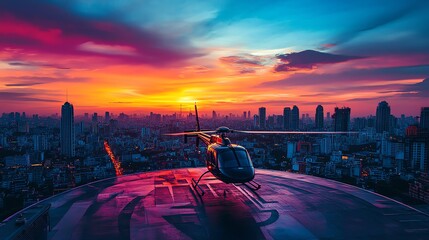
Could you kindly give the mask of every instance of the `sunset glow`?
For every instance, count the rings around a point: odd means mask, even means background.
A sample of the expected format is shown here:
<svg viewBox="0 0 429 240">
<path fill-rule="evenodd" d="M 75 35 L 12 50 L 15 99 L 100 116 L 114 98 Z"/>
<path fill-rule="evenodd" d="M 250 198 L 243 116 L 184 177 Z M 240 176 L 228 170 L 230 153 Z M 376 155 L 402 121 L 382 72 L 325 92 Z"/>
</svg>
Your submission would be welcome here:
<svg viewBox="0 0 429 240">
<path fill-rule="evenodd" d="M 79 0 L 68 3 L 52 0 L 18 2 L 7 0 L 0 2 L 0 112 L 23 111 L 30 113 L 49 114 L 58 113 L 68 90 L 68 99 L 75 107 L 76 114 L 107 111 L 147 114 L 152 111 L 169 114 L 180 111 L 181 106 L 186 111 L 197 101 L 202 112 L 239 113 L 246 109 L 255 112 L 264 105 L 270 114 L 281 113 L 284 107 L 298 105 L 302 113 L 313 113 L 319 103 L 332 112 L 335 106 L 351 106 L 353 117 L 374 114 L 378 102 L 385 100 L 392 106 L 392 113 L 416 115 L 429 99 L 429 33 L 427 29 L 429 4 L 425 1 L 363 1 L 352 3 L 341 1 L 272 2 L 222 1 L 131 1 L 112 2 Z"/>
</svg>

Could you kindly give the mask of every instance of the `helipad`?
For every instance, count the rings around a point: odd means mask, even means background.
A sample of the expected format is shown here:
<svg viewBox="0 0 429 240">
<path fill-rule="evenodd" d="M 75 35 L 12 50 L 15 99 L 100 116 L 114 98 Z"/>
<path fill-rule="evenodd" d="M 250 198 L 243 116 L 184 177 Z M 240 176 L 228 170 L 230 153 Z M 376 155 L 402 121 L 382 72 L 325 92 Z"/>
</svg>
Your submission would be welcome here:
<svg viewBox="0 0 429 240">
<path fill-rule="evenodd" d="M 429 239 L 429 216 L 416 210 L 384 197 L 358 188 L 333 181 L 310 176 L 270 170 L 257 170 L 255 180 L 263 186 L 260 190 L 254 191 L 243 185 L 224 184 L 209 174 L 200 182 L 206 193 L 203 197 L 199 197 L 190 185 L 191 179 L 199 177 L 206 169 L 199 168 L 167 170 L 137 174 L 95 182 L 75 189 L 44 201 L 51 204 L 50 214 L 51 230 L 47 235 L 51 239 L 173 239 Z"/>
</svg>

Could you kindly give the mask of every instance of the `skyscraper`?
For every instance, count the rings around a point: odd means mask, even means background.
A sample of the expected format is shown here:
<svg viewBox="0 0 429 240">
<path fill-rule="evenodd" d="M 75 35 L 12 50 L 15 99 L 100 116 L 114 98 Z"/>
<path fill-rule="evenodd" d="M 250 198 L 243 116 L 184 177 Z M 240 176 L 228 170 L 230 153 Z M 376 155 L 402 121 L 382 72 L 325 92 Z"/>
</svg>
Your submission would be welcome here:
<svg viewBox="0 0 429 240">
<path fill-rule="evenodd" d="M 73 105 L 68 102 L 65 102 L 61 109 L 61 130 L 60 128 L 61 134 L 61 154 L 68 157 L 74 157 L 75 155 L 75 143 L 74 120 L 74 112 Z"/>
<path fill-rule="evenodd" d="M 289 107 L 285 107 L 283 113 L 283 129 L 288 130 L 290 129 L 291 111 L 291 108 Z"/>
<path fill-rule="evenodd" d="M 424 129 L 429 129 L 429 107 L 423 107 L 421 108 L 420 123 L 420 127 Z"/>
<path fill-rule="evenodd" d="M 319 105 L 318 105 L 316 109 L 315 120 L 315 125 L 316 129 L 318 129 L 320 130 L 324 128 L 324 119 L 323 106 Z"/>
<path fill-rule="evenodd" d="M 262 130 L 263 129 L 266 127 L 266 109 L 265 107 L 261 107 L 260 109 L 259 107 L 259 126 Z"/>
<path fill-rule="evenodd" d="M 299 108 L 295 105 L 294 105 L 291 112 L 290 129 L 293 130 L 299 130 Z"/>
<path fill-rule="evenodd" d="M 390 128 L 390 111 L 391 113 L 390 107 L 386 101 L 383 101 L 379 103 L 376 111 L 376 132 L 379 133 L 383 133 L 384 131 L 389 132 Z"/>
<path fill-rule="evenodd" d="M 108 123 L 110 120 L 110 112 L 106 111 L 105 114 L 104 122 Z"/>
<path fill-rule="evenodd" d="M 92 122 L 96 122 L 97 124 L 98 120 L 98 114 L 97 113 L 93 113 L 92 118 Z"/>
<path fill-rule="evenodd" d="M 349 131 L 351 109 L 347 107 L 340 108 L 336 107 L 335 110 L 334 117 L 333 115 L 334 121 L 334 126 L 335 131 Z"/>
</svg>

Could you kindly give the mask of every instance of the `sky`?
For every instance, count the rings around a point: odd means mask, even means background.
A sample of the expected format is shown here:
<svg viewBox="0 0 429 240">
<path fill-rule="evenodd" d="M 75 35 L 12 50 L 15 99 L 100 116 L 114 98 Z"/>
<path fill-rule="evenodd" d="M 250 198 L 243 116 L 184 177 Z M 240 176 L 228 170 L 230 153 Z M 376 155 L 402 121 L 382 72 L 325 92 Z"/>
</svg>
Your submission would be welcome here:
<svg viewBox="0 0 429 240">
<path fill-rule="evenodd" d="M 0 5 L 0 113 L 13 111 L 44 114 L 59 113 L 63 103 L 67 100 L 73 104 L 77 114 L 108 111 L 116 113 L 146 113 L 150 112 L 169 113 L 179 112 L 181 107 L 186 112 L 197 102 L 201 112 L 210 113 L 213 109 L 222 114 L 250 111 L 257 114 L 257 108 L 265 106 L 268 114 L 281 114 L 284 107 L 298 106 L 301 113 L 314 114 L 317 105 L 322 104 L 326 112 L 333 112 L 335 107 L 350 107 L 352 116 L 375 115 L 377 103 L 388 101 L 394 115 L 419 115 L 421 107 L 429 105 L 429 2 L 412 0 L 400 1 L 383 0 L 339 1 L 279 1 L 209 0 L 201 1 L 179 0 L 134 0 L 112 1 L 78 0 L 71 1 L 53 0 L 1 0 Z"/>
</svg>

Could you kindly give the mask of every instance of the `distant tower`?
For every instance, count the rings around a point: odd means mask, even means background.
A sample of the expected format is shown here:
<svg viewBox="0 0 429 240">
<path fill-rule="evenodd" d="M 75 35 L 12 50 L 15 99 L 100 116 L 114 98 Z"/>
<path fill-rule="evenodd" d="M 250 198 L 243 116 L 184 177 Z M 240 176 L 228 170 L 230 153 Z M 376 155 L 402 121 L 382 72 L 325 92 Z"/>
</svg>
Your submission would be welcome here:
<svg viewBox="0 0 429 240">
<path fill-rule="evenodd" d="M 324 128 L 324 117 L 323 106 L 319 105 L 318 105 L 316 109 L 315 119 L 315 123 L 316 129 L 320 130 Z"/>
<path fill-rule="evenodd" d="M 74 120 L 74 110 L 73 105 L 68 102 L 65 102 L 61 109 L 61 127 L 60 132 L 61 130 L 61 154 L 68 157 L 74 157 L 75 155 L 75 143 Z"/>
<path fill-rule="evenodd" d="M 247 117 L 247 112 L 245 110 L 243 113 L 243 118 L 246 119 Z"/>
<path fill-rule="evenodd" d="M 429 129 L 429 107 L 423 107 L 421 108 L 420 123 L 420 127 L 424 129 Z"/>
<path fill-rule="evenodd" d="M 386 101 L 383 101 L 379 103 L 377 108 L 376 111 L 376 132 L 379 133 L 383 133 L 384 131 L 389 132 L 390 118 L 390 114 L 391 110 L 390 107 Z"/>
<path fill-rule="evenodd" d="M 92 118 L 92 122 L 98 122 L 98 114 L 97 113 L 93 113 Z"/>
<path fill-rule="evenodd" d="M 294 105 L 291 112 L 290 129 L 293 130 L 299 130 L 299 108 L 295 105 Z"/>
<path fill-rule="evenodd" d="M 291 108 L 289 107 L 285 107 L 283 111 L 283 129 L 288 130 L 290 129 L 291 113 Z"/>
<path fill-rule="evenodd" d="M 265 107 L 261 107 L 260 109 L 259 107 L 259 127 L 263 129 L 266 127 L 266 109 Z"/>
<path fill-rule="evenodd" d="M 110 120 L 110 114 L 107 110 L 105 113 L 105 118 L 104 120 L 107 124 Z"/>
<path fill-rule="evenodd" d="M 335 131 L 349 131 L 351 109 L 347 107 L 340 108 L 336 107 L 334 117 L 333 115 L 334 121 Z"/>
<path fill-rule="evenodd" d="M 250 109 L 247 114 L 248 118 L 250 119 L 251 116 L 249 115 L 251 114 Z"/>
<path fill-rule="evenodd" d="M 215 111 L 212 111 L 212 119 L 216 119 L 217 117 L 217 115 Z"/>
</svg>

